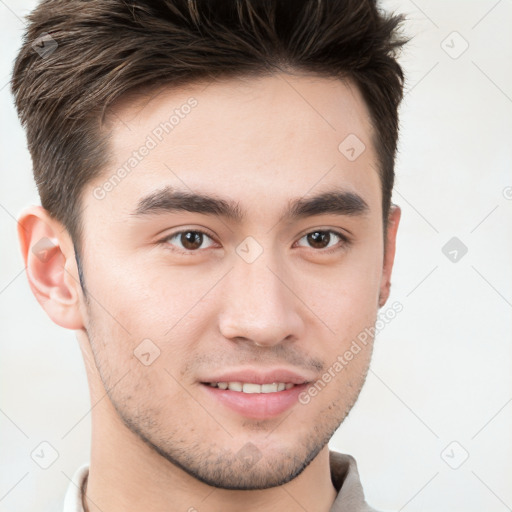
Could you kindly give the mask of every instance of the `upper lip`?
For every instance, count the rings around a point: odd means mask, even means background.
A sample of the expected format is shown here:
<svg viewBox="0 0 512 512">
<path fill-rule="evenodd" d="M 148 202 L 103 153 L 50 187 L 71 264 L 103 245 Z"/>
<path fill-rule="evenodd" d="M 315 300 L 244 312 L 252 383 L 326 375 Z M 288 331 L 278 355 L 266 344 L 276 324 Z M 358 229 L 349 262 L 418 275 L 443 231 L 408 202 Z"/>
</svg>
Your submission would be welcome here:
<svg viewBox="0 0 512 512">
<path fill-rule="evenodd" d="M 287 369 L 269 369 L 265 370 L 247 369 L 235 370 L 211 376 L 201 380 L 202 383 L 235 382 L 262 384 L 280 383 L 286 383 L 301 384 L 312 381 L 312 377 Z"/>
</svg>

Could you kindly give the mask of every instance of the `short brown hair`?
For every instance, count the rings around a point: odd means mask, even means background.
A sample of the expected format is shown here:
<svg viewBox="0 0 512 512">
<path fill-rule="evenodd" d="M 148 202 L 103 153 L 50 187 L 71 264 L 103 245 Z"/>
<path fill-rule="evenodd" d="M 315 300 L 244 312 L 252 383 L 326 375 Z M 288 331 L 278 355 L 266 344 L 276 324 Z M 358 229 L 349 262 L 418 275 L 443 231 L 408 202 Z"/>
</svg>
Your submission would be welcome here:
<svg viewBox="0 0 512 512">
<path fill-rule="evenodd" d="M 245 75 L 265 75 L 285 68 L 353 81 L 360 90 L 369 109 L 376 136 L 374 142 L 379 158 L 379 171 L 382 187 L 383 218 L 386 226 L 394 179 L 394 164 L 398 135 L 398 107 L 403 95 L 403 74 L 394 52 L 407 41 L 396 34 L 404 17 L 384 13 L 378 9 L 375 0 L 43 0 L 29 16 L 23 44 L 14 65 L 12 88 L 19 116 L 26 129 L 29 149 L 33 160 L 33 171 L 43 207 L 67 228 L 78 254 L 81 246 L 81 193 L 85 185 L 101 173 L 108 161 L 108 139 L 100 134 L 109 107 L 128 91 L 161 85 L 180 86 L 196 81 Z"/>
</svg>

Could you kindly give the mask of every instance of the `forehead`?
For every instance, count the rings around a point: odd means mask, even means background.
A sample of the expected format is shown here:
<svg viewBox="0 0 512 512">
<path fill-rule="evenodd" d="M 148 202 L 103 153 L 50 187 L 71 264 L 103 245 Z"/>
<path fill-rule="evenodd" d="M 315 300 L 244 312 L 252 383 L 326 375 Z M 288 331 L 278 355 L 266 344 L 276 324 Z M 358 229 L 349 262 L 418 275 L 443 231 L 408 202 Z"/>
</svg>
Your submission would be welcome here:
<svg viewBox="0 0 512 512">
<path fill-rule="evenodd" d="M 127 96 L 116 104 L 109 117 L 111 160 L 110 166 L 91 186 L 100 187 L 111 182 L 101 206 L 121 209 L 126 213 L 134 209 L 142 197 L 167 186 L 192 191 L 213 191 L 218 195 L 235 197 L 240 204 L 259 202 L 256 212 L 259 216 L 265 203 L 270 207 L 277 201 L 303 196 L 316 188 L 325 190 L 331 185 L 363 196 L 367 203 L 380 200 L 380 188 L 370 115 L 359 91 L 353 84 L 334 79 L 300 75 L 278 74 L 265 77 L 236 78 L 222 81 L 195 83 L 182 88 L 160 88 L 140 94 Z"/>
</svg>

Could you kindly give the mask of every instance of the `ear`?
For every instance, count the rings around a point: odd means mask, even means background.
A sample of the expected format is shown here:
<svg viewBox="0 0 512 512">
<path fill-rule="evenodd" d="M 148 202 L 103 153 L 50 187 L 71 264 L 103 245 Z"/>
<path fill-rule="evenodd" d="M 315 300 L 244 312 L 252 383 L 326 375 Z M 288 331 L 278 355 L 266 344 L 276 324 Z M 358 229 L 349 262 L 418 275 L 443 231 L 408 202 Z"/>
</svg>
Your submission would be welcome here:
<svg viewBox="0 0 512 512">
<path fill-rule="evenodd" d="M 399 206 L 392 204 L 389 213 L 383 260 L 383 270 L 379 298 L 379 307 L 382 307 L 387 302 L 390 293 L 391 279 L 391 275 L 394 261 L 396 245 L 396 237 L 401 215 L 401 210 Z"/>
<path fill-rule="evenodd" d="M 51 217 L 45 209 L 40 206 L 31 206 L 24 210 L 18 218 L 18 235 L 22 254 L 26 268 L 28 281 L 33 294 L 51 319 L 58 325 L 70 329 L 76 330 L 84 328 L 80 308 L 80 300 L 82 296 L 78 275 L 73 244 L 69 235 L 63 225 Z"/>
</svg>

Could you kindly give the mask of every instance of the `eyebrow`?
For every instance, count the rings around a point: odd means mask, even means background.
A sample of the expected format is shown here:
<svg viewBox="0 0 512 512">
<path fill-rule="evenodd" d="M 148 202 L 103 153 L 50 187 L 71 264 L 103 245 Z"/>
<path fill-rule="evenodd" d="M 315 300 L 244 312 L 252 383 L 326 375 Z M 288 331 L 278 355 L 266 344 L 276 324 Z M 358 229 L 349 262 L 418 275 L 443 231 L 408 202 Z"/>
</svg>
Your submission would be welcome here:
<svg viewBox="0 0 512 512">
<path fill-rule="evenodd" d="M 236 223 L 243 223 L 245 215 L 238 202 L 226 198 L 181 190 L 168 186 L 149 194 L 140 200 L 135 210 L 131 215 L 137 217 L 142 217 L 148 215 L 171 213 L 182 211 L 223 217 Z M 297 198 L 289 201 L 278 222 L 297 220 L 311 216 L 331 214 L 343 216 L 363 216 L 369 212 L 369 206 L 363 198 L 356 193 L 342 189 L 332 189 L 307 198 Z"/>
</svg>

